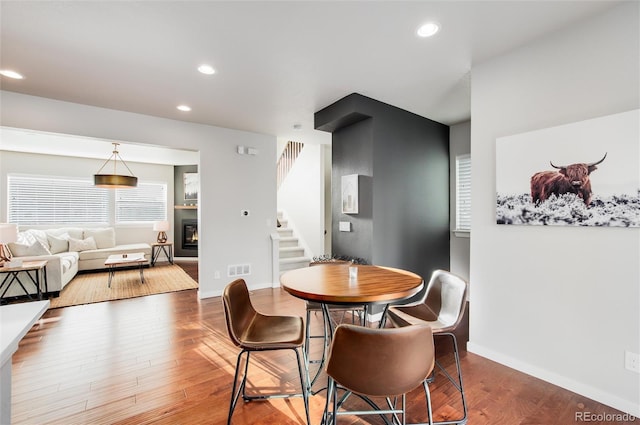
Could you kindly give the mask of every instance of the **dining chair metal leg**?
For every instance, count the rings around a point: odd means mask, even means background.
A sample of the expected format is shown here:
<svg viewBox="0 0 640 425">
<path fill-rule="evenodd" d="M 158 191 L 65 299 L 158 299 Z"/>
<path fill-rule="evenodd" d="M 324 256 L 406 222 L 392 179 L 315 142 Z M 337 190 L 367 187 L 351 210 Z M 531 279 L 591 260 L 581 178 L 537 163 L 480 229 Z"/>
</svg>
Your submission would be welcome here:
<svg viewBox="0 0 640 425">
<path fill-rule="evenodd" d="M 299 351 L 295 348 L 296 357 L 299 371 L 300 383 L 302 390 L 303 403 L 305 408 L 306 422 L 309 425 L 311 424 L 310 418 L 309 407 L 309 387 L 307 386 L 307 382 L 306 377 L 308 377 L 308 369 L 303 376 L 303 364 L 306 365 L 307 361 L 304 349 L 302 350 L 303 356 L 302 363 L 301 361 Z"/>
<path fill-rule="evenodd" d="M 427 408 L 428 425 L 432 425 L 433 423 L 433 419 L 431 401 L 430 391 L 428 385 L 427 380 L 423 381 L 423 385 L 425 392 Z"/>
<path fill-rule="evenodd" d="M 396 407 L 398 397 L 394 397 L 393 403 L 389 397 L 385 397 L 388 409 L 383 409 L 374 402 L 368 397 L 363 395 L 354 393 L 341 387 L 332 378 L 328 378 L 326 405 L 320 424 L 323 425 L 337 424 L 337 416 L 342 415 L 379 415 L 385 425 L 406 425 L 406 393 L 400 396 L 401 409 Z M 338 411 L 350 396 L 355 396 L 369 405 L 372 410 L 353 410 L 342 412 Z M 431 415 L 430 396 L 427 391 L 427 404 L 429 416 L 429 422 L 431 419 Z M 344 389 L 344 394 L 340 397 L 337 395 L 340 388 Z M 410 424 L 413 425 L 431 425 L 431 422 L 427 423 L 429 424 Z M 398 414 L 402 414 L 402 419 L 399 418 Z M 332 406 L 332 411 L 329 410 L 329 406 Z"/>
<path fill-rule="evenodd" d="M 445 421 L 434 421 L 429 386 L 429 384 L 435 382 L 435 370 L 423 383 L 427 407 L 428 423 L 412 423 L 407 425 L 451 425 L 458 424 L 463 425 L 467 423 L 468 417 L 466 400 L 462 383 L 462 377 L 459 362 L 459 357 L 457 349 L 457 345 L 454 340 L 454 351 L 456 360 L 457 380 L 435 359 L 435 364 L 461 395 L 461 400 L 463 408 L 463 417 L 458 419 Z M 447 335 L 455 336 L 451 334 L 434 334 L 434 337 L 440 335 L 444 336 Z"/>
<path fill-rule="evenodd" d="M 302 360 L 300 357 L 300 352 L 296 349 L 292 348 L 296 355 L 300 382 L 302 393 L 264 395 L 250 395 L 246 393 L 246 383 L 248 372 L 251 351 L 247 350 L 241 350 L 237 358 L 236 367 L 232 389 L 232 396 L 230 404 L 227 425 L 230 425 L 232 416 L 240 396 L 246 401 L 259 400 L 265 400 L 275 398 L 288 398 L 302 396 L 304 405 L 307 424 L 311 424 L 310 419 L 307 382 L 306 378 L 309 374 L 302 368 L 306 360 L 304 350 Z M 242 357 L 246 352 L 246 360 L 244 367 L 243 376 L 238 386 L 238 378 Z"/>
<path fill-rule="evenodd" d="M 228 417 L 227 421 L 227 425 L 231 425 L 231 419 L 241 393 L 244 397 L 244 388 L 246 381 L 246 373 L 248 366 L 249 352 L 243 350 L 238 354 L 234 376 L 233 386 L 232 387 L 231 398 Z M 237 383 L 242 357 L 245 352 L 247 353 L 247 357 L 243 379 L 238 387 Z"/>
<path fill-rule="evenodd" d="M 447 337 L 451 337 L 453 347 L 457 377 L 453 377 L 436 359 L 435 363 L 460 394 L 463 411 L 463 415 L 462 418 L 446 421 L 433 422 L 434 425 L 447 425 L 460 424 L 462 425 L 467 423 L 468 415 L 468 411 L 464 389 L 460 363 L 460 359 L 456 335 L 447 331 L 443 333 L 434 334 L 434 337 L 440 336 Z"/>
<path fill-rule="evenodd" d="M 332 407 L 334 413 L 337 406 L 337 400 L 334 400 L 335 383 L 336 382 L 329 378 L 327 384 L 327 392 L 323 414 L 321 421 L 321 425 L 329 425 L 335 423 L 334 418 L 329 409 L 330 404 Z"/>
</svg>

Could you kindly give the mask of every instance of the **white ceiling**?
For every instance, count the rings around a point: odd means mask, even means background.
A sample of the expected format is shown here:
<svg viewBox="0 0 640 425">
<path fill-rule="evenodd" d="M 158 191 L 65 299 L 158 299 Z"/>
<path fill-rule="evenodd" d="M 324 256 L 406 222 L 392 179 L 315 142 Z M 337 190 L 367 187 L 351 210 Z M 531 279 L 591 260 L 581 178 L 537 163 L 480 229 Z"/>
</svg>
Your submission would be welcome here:
<svg viewBox="0 0 640 425">
<path fill-rule="evenodd" d="M 445 124 L 453 124 L 470 119 L 470 67 L 615 6 L 617 1 L 372 1 L 345 2 L 329 1 L 232 1 L 0 1 L 0 68 L 17 70 L 26 77 L 22 80 L 0 79 L 2 90 L 168 118 L 274 135 L 280 138 L 312 143 L 331 143 L 329 134 L 313 130 L 313 113 L 354 91 Z M 429 19 L 439 21 L 443 30 L 430 40 L 415 36 L 417 27 Z M 195 68 L 202 63 L 212 64 L 218 72 L 212 76 L 201 75 Z M 182 102 L 194 108 L 188 114 L 175 109 Z M 298 123 L 303 130 L 292 129 Z"/>
</svg>

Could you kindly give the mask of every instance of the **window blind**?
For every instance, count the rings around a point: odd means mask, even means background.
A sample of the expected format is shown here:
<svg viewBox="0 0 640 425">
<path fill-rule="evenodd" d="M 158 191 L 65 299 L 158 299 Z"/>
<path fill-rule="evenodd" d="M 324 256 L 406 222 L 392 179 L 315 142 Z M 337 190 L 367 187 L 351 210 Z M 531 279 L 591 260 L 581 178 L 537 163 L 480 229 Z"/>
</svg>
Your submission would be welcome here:
<svg viewBox="0 0 640 425">
<path fill-rule="evenodd" d="M 115 193 L 116 223 L 153 222 L 167 219 L 167 185 L 159 183 L 139 183 L 136 188 L 122 189 L 117 189 Z"/>
<path fill-rule="evenodd" d="M 461 155 L 456 157 L 456 174 L 457 178 L 456 183 L 456 230 L 465 231 L 471 231 L 471 160 L 470 155 Z"/>
<path fill-rule="evenodd" d="M 87 179 L 8 175 L 8 218 L 9 222 L 21 225 L 83 224 L 109 224 L 109 195 L 108 190 L 94 187 L 92 181 Z"/>
</svg>

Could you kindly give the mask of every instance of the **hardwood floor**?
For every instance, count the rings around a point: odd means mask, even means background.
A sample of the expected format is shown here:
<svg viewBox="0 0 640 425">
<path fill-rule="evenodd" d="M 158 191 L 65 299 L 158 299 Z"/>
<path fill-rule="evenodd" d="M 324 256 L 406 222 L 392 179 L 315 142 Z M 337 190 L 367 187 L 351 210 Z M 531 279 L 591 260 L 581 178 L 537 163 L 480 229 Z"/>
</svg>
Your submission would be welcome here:
<svg viewBox="0 0 640 425">
<path fill-rule="evenodd" d="M 132 299 L 49 310 L 24 338 L 13 360 L 13 424 L 224 424 L 226 420 L 237 350 L 227 337 L 220 298 L 198 300 L 196 289 Z M 576 423 L 576 413 L 615 414 L 619 412 L 575 394 L 472 354 L 463 352 L 462 365 L 469 406 L 469 425 L 563 424 Z M 291 352 L 257 354 L 249 371 L 251 388 L 266 391 L 285 389 L 298 391 L 295 355 Z M 233 424 L 304 424 L 304 410 L 301 398 L 239 403 L 233 417 Z M 255 307 L 265 313 L 304 315 L 304 303 L 279 289 L 263 289 L 251 293 Z M 441 374 L 430 387 L 436 420 L 457 415 L 460 409 L 456 392 Z M 424 395 L 418 388 L 408 396 L 408 422 L 426 422 Z M 319 423 L 325 400 L 323 391 L 310 398 L 312 424 Z M 362 418 L 340 417 L 340 424 L 382 423 L 378 416 Z M 317 356 L 319 344 L 311 348 Z M 320 322 L 313 318 L 314 327 Z"/>
<path fill-rule="evenodd" d="M 189 276 L 197 282 L 198 280 L 198 264 L 197 260 L 190 259 L 190 260 L 179 259 L 175 259 L 174 262 L 175 264 L 180 266 Z"/>
</svg>

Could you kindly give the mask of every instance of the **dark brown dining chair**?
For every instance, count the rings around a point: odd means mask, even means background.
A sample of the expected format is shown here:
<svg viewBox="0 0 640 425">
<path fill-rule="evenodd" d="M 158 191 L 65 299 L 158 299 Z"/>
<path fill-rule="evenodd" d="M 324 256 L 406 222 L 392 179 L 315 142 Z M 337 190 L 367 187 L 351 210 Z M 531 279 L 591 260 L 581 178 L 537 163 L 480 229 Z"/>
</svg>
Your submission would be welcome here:
<svg viewBox="0 0 640 425">
<path fill-rule="evenodd" d="M 387 317 L 395 327 L 401 327 L 422 324 L 426 324 L 431 327 L 434 337 L 448 337 L 452 340 L 457 377 L 453 377 L 436 359 L 436 364 L 449 381 L 453 384 L 460 394 L 463 411 L 463 418 L 435 423 L 440 424 L 464 424 L 467 420 L 467 407 L 462 377 L 457 339 L 454 332 L 461 321 L 465 311 L 468 291 L 468 282 L 453 273 L 443 270 L 435 270 L 432 274 L 423 300 L 415 304 L 403 306 L 391 306 L 387 312 Z"/>
<path fill-rule="evenodd" d="M 307 424 L 310 424 L 307 386 L 300 356 L 300 349 L 304 342 L 304 325 L 302 317 L 296 316 L 287 316 L 265 315 L 255 310 L 251 302 L 250 297 L 245 281 L 241 279 L 237 279 L 225 287 L 222 299 L 228 334 L 233 343 L 241 349 L 237 358 L 227 424 L 229 425 L 240 394 L 245 401 L 256 400 L 263 400 L 271 398 L 283 398 L 299 396 L 303 396 Z M 246 381 L 251 352 L 260 351 L 286 350 L 292 350 L 296 353 L 297 365 L 300 378 L 301 393 L 287 394 L 250 395 L 246 393 Z M 242 357 L 246 352 L 246 358 L 243 375 L 239 386 L 237 385 Z"/>
<path fill-rule="evenodd" d="M 428 424 L 432 423 L 430 394 L 426 378 L 431 374 L 434 367 L 434 347 L 431 329 L 428 325 L 420 325 L 386 329 L 370 328 L 348 324 L 340 324 L 335 331 L 326 368 L 328 379 L 328 390 L 323 423 L 328 424 L 335 424 L 338 415 L 390 415 L 392 424 L 406 424 L 406 393 L 423 384 L 426 395 Z M 370 405 L 373 409 L 352 411 L 344 409 L 344 400 L 352 395 L 356 395 Z M 369 397 L 384 397 L 387 405 L 383 408 L 373 402 Z M 338 390 L 347 391 L 338 402 Z M 401 406 L 397 406 L 396 399 L 401 396 Z M 397 416 L 402 414 L 402 420 Z"/>
</svg>

